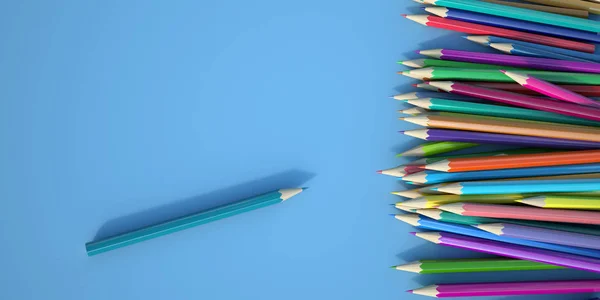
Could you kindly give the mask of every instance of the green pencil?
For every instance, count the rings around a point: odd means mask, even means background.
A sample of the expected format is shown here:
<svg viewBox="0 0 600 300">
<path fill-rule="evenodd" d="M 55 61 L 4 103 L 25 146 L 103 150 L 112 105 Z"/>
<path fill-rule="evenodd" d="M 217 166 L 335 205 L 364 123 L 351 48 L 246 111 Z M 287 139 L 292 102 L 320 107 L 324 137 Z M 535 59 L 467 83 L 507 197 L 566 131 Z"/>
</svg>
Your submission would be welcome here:
<svg viewBox="0 0 600 300">
<path fill-rule="evenodd" d="M 397 154 L 397 157 L 406 156 L 429 156 L 459 150 L 473 147 L 478 146 L 478 144 L 457 142 L 427 142 L 429 143 L 424 143 L 416 147 L 399 154 Z"/>
<path fill-rule="evenodd" d="M 418 59 L 405 61 L 398 61 L 398 63 L 406 66 L 415 68 L 436 67 L 466 68 L 467 69 L 492 69 L 497 70 L 506 68 L 506 66 L 487 64 L 472 63 L 444 60 L 429 58 L 422 59 Z"/>
<path fill-rule="evenodd" d="M 421 260 L 406 264 L 390 267 L 397 270 L 423 274 L 457 273 L 476 272 L 490 272 L 513 271 L 543 270 L 564 269 L 564 267 L 523 260 L 504 258 L 484 258 L 480 259 L 459 259 L 437 260 Z"/>
<path fill-rule="evenodd" d="M 282 189 L 233 203 L 221 206 L 211 209 L 143 228 L 133 231 L 97 241 L 90 242 L 85 245 L 88 256 L 91 256 L 123 247 L 154 238 L 162 236 L 179 231 L 228 217 L 253 210 L 282 202 L 302 192 L 305 188 L 294 188 L 292 189 Z"/>
<path fill-rule="evenodd" d="M 491 69 L 468 69 L 440 67 L 433 67 L 429 68 L 417 69 L 400 72 L 400 74 L 410 77 L 422 80 L 451 80 L 474 81 L 512 82 L 514 82 L 512 79 L 500 72 L 500 69 L 495 70 Z M 529 71 L 527 74 L 550 82 L 557 83 L 585 85 L 600 85 L 600 74 L 584 73 L 556 72 L 550 71 Z M 515 71 L 520 71 L 515 69 L 509 69 Z"/>
<path fill-rule="evenodd" d="M 513 219 L 499 219 L 458 215 L 438 209 L 417 209 L 417 213 L 439 221 L 467 225 L 475 225 L 493 223 L 507 223 L 527 226 L 531 226 L 549 229 L 573 232 L 578 233 L 596 235 L 600 235 L 600 229 L 568 225 L 564 225 L 559 223 L 528 221 L 524 221 Z"/>
<path fill-rule="evenodd" d="M 408 163 L 404 164 L 405 166 L 412 165 L 425 165 L 430 164 L 444 160 L 448 159 L 457 158 L 481 157 L 488 156 L 512 155 L 515 154 L 527 154 L 542 153 L 556 151 L 558 150 L 554 149 L 549 149 L 527 148 L 517 149 L 494 151 L 477 153 L 470 154 L 454 155 L 448 155 L 422 158 Z"/>
<path fill-rule="evenodd" d="M 525 120 L 529 120 L 579 125 L 590 126 L 600 126 L 600 122 L 548 112 L 514 107 L 493 105 L 442 99 L 436 98 L 417 99 L 407 100 L 407 103 L 426 109 L 436 111 L 461 113 L 488 116 L 501 117 Z"/>
</svg>

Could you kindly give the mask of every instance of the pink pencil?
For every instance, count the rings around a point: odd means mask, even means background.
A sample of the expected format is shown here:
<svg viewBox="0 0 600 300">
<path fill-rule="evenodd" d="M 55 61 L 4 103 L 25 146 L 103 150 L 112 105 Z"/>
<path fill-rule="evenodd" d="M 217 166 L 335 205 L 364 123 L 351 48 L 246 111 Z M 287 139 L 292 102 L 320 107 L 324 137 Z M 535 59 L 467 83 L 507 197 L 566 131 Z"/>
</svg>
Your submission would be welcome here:
<svg viewBox="0 0 600 300">
<path fill-rule="evenodd" d="M 571 223 L 600 225 L 600 212 L 592 211 L 569 210 L 561 209 L 550 209 L 530 207 L 505 205 L 484 204 L 472 203 L 454 203 L 439 206 L 438 208 L 445 211 L 464 216 L 486 217 L 491 218 L 508 219 L 531 220 L 553 222 Z"/>
<path fill-rule="evenodd" d="M 591 99 L 548 82 L 529 75 L 521 74 L 509 71 L 499 70 L 522 86 L 550 97 L 564 101 L 589 106 L 600 107 L 600 103 Z"/>
<path fill-rule="evenodd" d="M 479 98 L 501 103 L 538 110 L 552 112 L 591 120 L 600 121 L 600 109 L 564 102 L 541 99 L 529 96 L 500 90 L 490 89 L 458 82 L 446 81 L 430 81 L 429 84 L 447 92 Z"/>
<path fill-rule="evenodd" d="M 496 296 L 526 295 L 547 294 L 591 293 L 600 291 L 600 280 L 579 280 L 577 281 L 551 281 L 529 282 L 483 283 L 459 284 L 447 284 L 433 285 L 409 291 L 416 294 L 439 298 L 454 297 Z"/>
</svg>

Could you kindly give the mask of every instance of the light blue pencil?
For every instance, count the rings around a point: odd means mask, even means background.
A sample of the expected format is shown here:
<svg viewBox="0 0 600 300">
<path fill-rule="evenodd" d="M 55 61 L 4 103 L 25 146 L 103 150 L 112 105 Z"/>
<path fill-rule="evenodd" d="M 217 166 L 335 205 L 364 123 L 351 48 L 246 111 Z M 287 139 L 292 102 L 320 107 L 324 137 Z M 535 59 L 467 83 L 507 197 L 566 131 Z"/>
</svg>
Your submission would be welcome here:
<svg viewBox="0 0 600 300">
<path fill-rule="evenodd" d="M 295 188 L 291 189 L 282 189 L 233 203 L 221 206 L 205 211 L 186 216 L 119 235 L 98 241 L 90 242 L 85 245 L 88 256 L 91 256 L 130 245 L 140 242 L 172 233 L 228 217 L 253 210 L 282 202 L 302 192 L 305 188 Z"/>
<path fill-rule="evenodd" d="M 485 194 L 505 194 L 528 193 L 563 192 L 586 192 L 600 189 L 600 179 L 593 179 L 565 179 L 543 180 L 525 180 L 503 181 L 476 181 L 452 183 L 438 187 L 436 190 L 447 193 L 460 195 Z"/>
<path fill-rule="evenodd" d="M 600 251 L 563 245 L 553 244 L 522 239 L 499 236 L 476 228 L 472 226 L 449 223 L 439 221 L 416 214 L 399 214 L 395 216 L 395 218 L 404 222 L 422 229 L 438 231 L 442 231 L 491 240 L 508 243 L 533 247 L 584 256 L 600 258 Z"/>
<path fill-rule="evenodd" d="M 548 176 L 574 174 L 600 173 L 600 163 L 594 164 L 566 165 L 543 167 L 538 167 L 494 170 L 463 172 L 444 172 L 428 170 L 403 176 L 399 180 L 411 181 L 426 184 L 434 184 L 448 182 L 494 179 L 539 176 Z"/>
<path fill-rule="evenodd" d="M 571 57 L 575 57 L 583 59 L 589 61 L 600 62 L 600 55 L 593 54 L 577 51 L 561 48 L 554 47 L 538 44 L 526 42 L 505 38 L 494 36 L 485 35 L 483 36 L 464 36 L 464 38 L 482 45 L 487 46 L 491 43 L 506 43 L 523 45 L 532 48 L 543 50 L 554 53 L 561 54 Z"/>
</svg>

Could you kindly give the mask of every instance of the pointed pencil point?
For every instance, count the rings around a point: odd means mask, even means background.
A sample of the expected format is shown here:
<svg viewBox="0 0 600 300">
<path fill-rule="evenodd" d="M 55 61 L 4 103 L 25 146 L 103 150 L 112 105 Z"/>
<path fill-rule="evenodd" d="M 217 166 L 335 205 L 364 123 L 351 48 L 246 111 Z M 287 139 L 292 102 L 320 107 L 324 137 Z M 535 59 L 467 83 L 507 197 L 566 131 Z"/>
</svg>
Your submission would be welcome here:
<svg viewBox="0 0 600 300">
<path fill-rule="evenodd" d="M 302 187 L 302 190 L 306 190 L 310 188 L 309 187 Z"/>
<path fill-rule="evenodd" d="M 416 237 L 417 232 L 408 232 L 412 235 L 415 235 Z"/>
<path fill-rule="evenodd" d="M 396 266 L 392 266 L 389 268 L 396 269 Z"/>
<path fill-rule="evenodd" d="M 407 16 L 407 14 L 401 14 L 401 16 L 406 18 Z"/>
<path fill-rule="evenodd" d="M 421 54 L 421 50 L 416 50 L 415 53 L 420 54 Z"/>
<path fill-rule="evenodd" d="M 382 174 L 383 172 L 383 170 L 380 170 L 376 171 L 377 173 Z"/>
<path fill-rule="evenodd" d="M 396 214 L 389 214 L 387 215 L 391 216 L 395 218 L 396 216 Z"/>
<path fill-rule="evenodd" d="M 399 133 L 403 134 L 407 131 L 398 131 Z"/>
<path fill-rule="evenodd" d="M 502 73 L 506 73 L 506 70 L 498 70 Z"/>
<path fill-rule="evenodd" d="M 405 292 L 409 293 L 413 293 L 413 290 L 408 290 Z"/>
</svg>

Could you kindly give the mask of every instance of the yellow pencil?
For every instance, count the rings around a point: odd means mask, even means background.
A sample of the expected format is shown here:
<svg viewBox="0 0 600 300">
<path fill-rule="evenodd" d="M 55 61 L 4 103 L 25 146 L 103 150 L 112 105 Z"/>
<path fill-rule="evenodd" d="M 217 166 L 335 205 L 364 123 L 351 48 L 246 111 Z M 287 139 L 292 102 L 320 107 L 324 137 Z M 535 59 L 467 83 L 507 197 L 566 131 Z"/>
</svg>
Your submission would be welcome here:
<svg viewBox="0 0 600 300">
<path fill-rule="evenodd" d="M 582 196 L 558 195 L 546 195 L 542 196 L 538 196 L 515 201 L 519 202 L 533 206 L 545 208 L 571 209 L 590 210 L 600 210 L 600 197 Z"/>
</svg>

